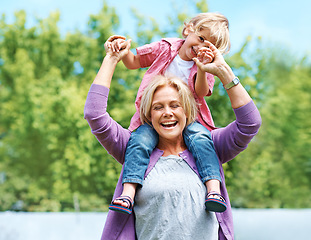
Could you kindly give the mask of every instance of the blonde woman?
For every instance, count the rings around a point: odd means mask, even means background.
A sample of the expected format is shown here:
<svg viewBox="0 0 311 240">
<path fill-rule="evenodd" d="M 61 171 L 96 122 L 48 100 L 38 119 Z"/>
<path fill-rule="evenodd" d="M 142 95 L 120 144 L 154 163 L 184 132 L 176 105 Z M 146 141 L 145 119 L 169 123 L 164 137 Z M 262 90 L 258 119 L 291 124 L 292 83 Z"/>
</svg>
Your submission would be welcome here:
<svg viewBox="0 0 311 240">
<path fill-rule="evenodd" d="M 127 240 L 174 239 L 199 240 L 234 239 L 232 213 L 229 199 L 225 184 L 225 180 L 222 165 L 220 165 L 220 174 L 222 183 L 220 187 L 221 194 L 227 203 L 227 210 L 223 212 L 216 212 L 206 211 L 203 206 L 206 189 L 200 178 L 193 155 L 187 148 L 183 135 L 184 128 L 195 119 L 195 101 L 192 94 L 182 81 L 175 78 L 168 78 L 162 76 L 148 84 L 142 97 L 141 110 L 141 121 L 150 124 L 157 133 L 159 137 L 156 148 L 152 151 L 147 169 L 144 176 L 144 186 L 137 190 L 133 210 L 135 214 L 126 215 L 115 211 L 109 211 L 102 235 L 102 240 L 126 239 Z M 211 131 L 211 136 L 219 162 L 222 164 L 229 161 L 245 149 L 250 141 L 257 133 L 261 124 L 261 120 L 259 112 L 251 98 L 241 84 L 234 81 L 235 77 L 230 67 L 224 60 L 220 52 L 213 44 L 208 42 L 208 46 L 214 56 L 213 62 L 204 64 L 198 60 L 194 59 L 201 69 L 218 77 L 226 89 L 237 119 L 224 128 L 215 129 Z M 93 133 L 105 149 L 123 166 L 126 148 L 132 132 L 124 128 L 112 119 L 106 111 L 110 84 L 116 65 L 129 51 L 129 45 L 119 51 L 112 51 L 109 44 L 105 44 L 107 53 L 99 71 L 89 91 L 85 106 L 85 117 L 89 124 Z M 114 198 L 121 195 L 122 189 L 122 172 L 114 194 Z"/>
</svg>

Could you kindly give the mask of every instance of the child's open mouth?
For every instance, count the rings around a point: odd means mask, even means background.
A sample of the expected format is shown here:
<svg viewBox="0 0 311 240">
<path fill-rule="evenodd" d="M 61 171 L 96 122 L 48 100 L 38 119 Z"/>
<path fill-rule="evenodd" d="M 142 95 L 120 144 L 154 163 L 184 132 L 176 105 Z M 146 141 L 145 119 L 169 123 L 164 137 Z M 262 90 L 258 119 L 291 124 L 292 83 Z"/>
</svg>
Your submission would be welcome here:
<svg viewBox="0 0 311 240">
<path fill-rule="evenodd" d="M 191 50 L 192 48 L 192 53 L 196 58 L 197 54 L 194 48 L 192 46 Z"/>
</svg>

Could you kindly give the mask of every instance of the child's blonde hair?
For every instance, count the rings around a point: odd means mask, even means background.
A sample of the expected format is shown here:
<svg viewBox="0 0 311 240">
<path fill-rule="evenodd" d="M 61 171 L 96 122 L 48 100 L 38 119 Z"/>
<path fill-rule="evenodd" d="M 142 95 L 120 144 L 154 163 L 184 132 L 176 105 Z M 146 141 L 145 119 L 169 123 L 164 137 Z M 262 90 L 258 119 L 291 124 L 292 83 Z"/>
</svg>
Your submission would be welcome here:
<svg viewBox="0 0 311 240">
<path fill-rule="evenodd" d="M 184 30 L 188 29 L 194 32 L 197 32 L 202 30 L 203 29 L 209 29 L 210 31 L 211 36 L 215 38 L 216 42 L 215 47 L 223 54 L 228 53 L 230 49 L 231 45 L 230 43 L 229 28 L 229 22 L 227 18 L 223 15 L 219 13 L 213 13 L 209 12 L 207 13 L 201 13 L 191 19 L 188 23 L 184 23 L 184 27 L 182 31 L 182 34 L 185 39 L 187 37 Z"/>
</svg>

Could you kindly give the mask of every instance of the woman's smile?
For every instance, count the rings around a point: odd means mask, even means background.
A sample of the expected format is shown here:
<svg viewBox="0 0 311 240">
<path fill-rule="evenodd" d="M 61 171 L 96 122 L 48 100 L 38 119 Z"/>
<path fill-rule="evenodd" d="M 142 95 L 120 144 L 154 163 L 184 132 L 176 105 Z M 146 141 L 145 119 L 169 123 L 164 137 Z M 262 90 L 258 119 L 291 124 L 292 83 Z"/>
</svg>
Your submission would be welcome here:
<svg viewBox="0 0 311 240">
<path fill-rule="evenodd" d="M 151 121 L 154 128 L 158 133 L 160 139 L 167 140 L 172 140 L 176 141 L 178 139 L 182 139 L 182 133 L 186 125 L 186 115 L 184 110 L 180 102 L 180 98 L 176 89 L 170 86 L 165 86 L 156 90 L 154 94 L 152 103 L 151 112 Z"/>
<path fill-rule="evenodd" d="M 177 125 L 177 121 L 168 121 L 166 122 L 162 122 L 161 125 L 165 128 L 172 128 L 176 126 Z"/>
</svg>

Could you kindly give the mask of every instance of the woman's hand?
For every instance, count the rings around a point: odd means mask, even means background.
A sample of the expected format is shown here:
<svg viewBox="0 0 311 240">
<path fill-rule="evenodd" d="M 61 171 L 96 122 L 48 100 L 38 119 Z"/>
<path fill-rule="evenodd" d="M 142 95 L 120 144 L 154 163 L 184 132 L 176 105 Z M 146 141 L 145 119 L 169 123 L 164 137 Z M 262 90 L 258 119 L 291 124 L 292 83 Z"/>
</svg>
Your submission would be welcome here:
<svg viewBox="0 0 311 240">
<path fill-rule="evenodd" d="M 109 37 L 107 41 L 105 42 L 104 46 L 107 54 L 106 55 L 106 56 L 114 58 L 119 62 L 124 56 L 128 55 L 130 47 L 131 47 L 131 39 L 125 41 L 126 38 L 122 36 L 116 35 L 112 35 L 114 36 Z"/>
<path fill-rule="evenodd" d="M 105 48 L 107 52 L 107 48 L 111 49 L 114 52 L 120 52 L 118 51 L 122 48 L 121 47 L 120 45 L 125 42 L 126 37 L 118 35 L 114 35 L 110 37 L 109 37 L 107 41 L 105 43 Z"/>
<path fill-rule="evenodd" d="M 113 74 L 117 64 L 121 59 L 129 53 L 130 44 L 131 40 L 124 41 L 123 43 L 120 43 L 120 47 L 119 51 L 115 51 L 114 45 L 113 43 L 115 39 L 119 39 L 120 36 L 112 36 L 108 38 L 108 39 L 105 43 L 106 56 L 105 56 L 101 66 L 93 82 L 95 84 L 101 85 L 110 88 L 110 86 Z"/>
</svg>

